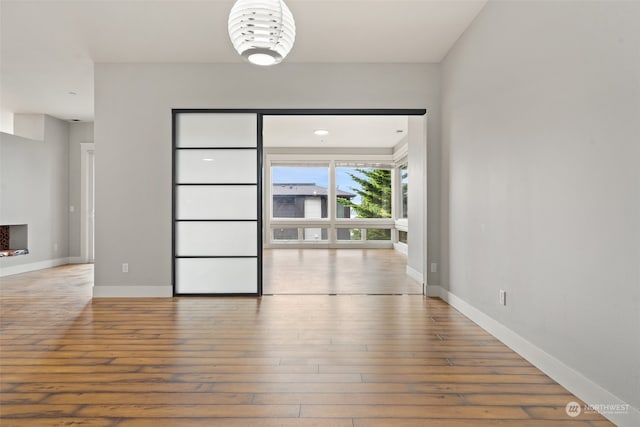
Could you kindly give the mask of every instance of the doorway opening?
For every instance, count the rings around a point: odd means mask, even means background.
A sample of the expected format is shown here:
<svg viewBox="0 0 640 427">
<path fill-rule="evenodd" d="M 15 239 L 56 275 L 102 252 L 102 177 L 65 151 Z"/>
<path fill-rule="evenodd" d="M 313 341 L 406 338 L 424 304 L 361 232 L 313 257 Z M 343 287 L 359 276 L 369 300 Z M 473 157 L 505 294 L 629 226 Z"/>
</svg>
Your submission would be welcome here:
<svg viewBox="0 0 640 427">
<path fill-rule="evenodd" d="M 382 283 L 398 283 L 396 279 L 384 278 L 391 264 L 371 263 L 384 250 L 389 251 L 386 260 L 398 255 L 405 266 L 402 277 L 409 276 L 416 280 L 415 292 L 366 288 L 357 291 L 328 286 L 324 290 L 296 289 L 296 293 L 349 294 L 356 293 L 379 294 L 424 293 L 423 271 L 426 255 L 426 110 L 319 110 L 173 109 L 172 114 L 172 253 L 172 279 L 175 295 L 260 295 L 271 293 L 273 289 L 264 290 L 264 271 L 278 264 L 263 265 L 264 252 L 269 251 L 270 260 L 283 259 L 286 265 L 294 265 L 279 251 L 292 250 L 318 268 L 319 250 L 324 250 L 328 263 L 319 268 L 329 277 L 341 278 L 349 275 L 341 265 L 352 268 L 360 262 L 370 262 L 360 272 L 369 272 Z M 303 128 L 316 137 L 311 144 L 303 147 Z M 310 274 L 309 268 L 298 262 L 302 270 L 300 278 Z M 310 119 L 324 121 L 308 130 Z M 415 178 L 416 185 L 408 185 L 408 177 Z M 295 119 L 299 128 L 286 122 Z M 337 256 L 345 251 L 353 257 Z"/>
<path fill-rule="evenodd" d="M 426 137 L 421 126 L 412 126 L 414 135 L 409 130 L 411 120 L 425 121 L 423 116 L 412 118 L 410 114 L 350 115 L 265 115 L 263 119 L 263 290 L 264 294 L 423 294 L 422 280 L 406 272 L 423 269 L 409 267 L 409 252 L 418 260 L 424 257 L 420 226 L 413 241 L 409 238 L 409 206 L 422 207 L 423 201 L 425 160 L 419 157 L 409 160 L 409 143 L 426 146 Z M 410 191 L 409 180 L 410 171 L 415 174 L 416 191 Z M 418 207 L 412 211 L 415 224 L 424 213 Z"/>
<path fill-rule="evenodd" d="M 95 147 L 94 143 L 81 143 L 81 236 L 81 258 L 83 263 L 93 263 L 95 260 L 95 161 Z"/>
</svg>

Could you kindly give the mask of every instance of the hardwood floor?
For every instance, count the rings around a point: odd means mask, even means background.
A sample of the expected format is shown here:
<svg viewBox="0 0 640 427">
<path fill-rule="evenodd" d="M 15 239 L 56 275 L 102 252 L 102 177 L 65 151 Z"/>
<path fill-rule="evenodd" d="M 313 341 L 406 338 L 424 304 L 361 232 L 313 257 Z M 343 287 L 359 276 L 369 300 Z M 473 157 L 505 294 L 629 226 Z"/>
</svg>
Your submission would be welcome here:
<svg viewBox="0 0 640 427">
<path fill-rule="evenodd" d="M 76 426 L 138 427 L 143 426 L 431 426 L 462 427 L 477 426 L 580 427 L 612 425 L 598 415 L 583 413 L 574 419 L 566 416 L 565 405 L 571 401 L 582 402 L 442 301 L 414 295 L 374 296 L 357 295 L 323 296 L 286 295 L 251 298 L 90 299 L 92 267 L 79 264 L 1 278 L 1 427 Z"/>
<path fill-rule="evenodd" d="M 263 252 L 263 261 L 264 271 L 263 286 L 264 294 L 335 294 L 339 295 L 360 294 L 380 295 L 389 294 L 422 294 L 421 284 L 406 275 L 406 256 L 392 249 L 329 249 L 325 250 L 307 249 L 268 249 Z"/>
</svg>

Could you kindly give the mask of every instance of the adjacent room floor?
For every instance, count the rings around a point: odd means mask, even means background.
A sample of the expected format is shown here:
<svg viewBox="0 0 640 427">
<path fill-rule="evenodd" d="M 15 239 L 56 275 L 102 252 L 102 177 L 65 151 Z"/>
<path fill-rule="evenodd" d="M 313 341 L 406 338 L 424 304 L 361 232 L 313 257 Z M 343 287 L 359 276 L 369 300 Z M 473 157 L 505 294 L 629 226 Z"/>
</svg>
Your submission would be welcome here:
<svg viewBox="0 0 640 427">
<path fill-rule="evenodd" d="M 263 288 L 264 294 L 334 294 L 341 295 L 358 294 L 381 295 L 406 294 L 422 294 L 422 285 L 406 275 L 406 255 L 391 249 L 268 249 L 263 251 Z"/>
<path fill-rule="evenodd" d="M 1 423 L 2 427 L 72 425 L 115 427 L 148 426 L 158 427 L 265 426 L 447 426 L 601 427 L 612 425 L 597 414 L 584 413 L 571 419 L 564 410 L 569 401 L 583 402 L 442 301 L 415 295 L 281 295 L 258 298 L 210 298 L 202 297 L 104 299 L 91 300 L 92 265 L 74 265 L 7 277 L 1 281 Z"/>
</svg>

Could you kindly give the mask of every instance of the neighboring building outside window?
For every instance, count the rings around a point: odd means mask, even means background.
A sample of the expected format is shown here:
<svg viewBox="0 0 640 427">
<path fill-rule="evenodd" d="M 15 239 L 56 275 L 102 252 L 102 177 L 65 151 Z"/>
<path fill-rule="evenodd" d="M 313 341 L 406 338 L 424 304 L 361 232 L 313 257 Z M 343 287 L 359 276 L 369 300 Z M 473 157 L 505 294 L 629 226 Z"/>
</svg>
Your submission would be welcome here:
<svg viewBox="0 0 640 427">
<path fill-rule="evenodd" d="M 273 218 L 290 218 L 323 219 L 328 218 L 328 201 L 327 188 L 311 183 L 274 183 L 272 189 L 272 206 Z M 274 240 L 298 240 L 298 228 L 283 228 L 274 230 Z M 304 228 L 304 240 L 327 240 L 327 228 Z M 340 218 L 351 218 L 351 209 L 338 202 L 336 216 Z M 356 195 L 340 190 L 336 190 L 336 198 L 351 200 Z M 348 230 L 338 229 L 338 240 L 342 232 L 348 234 Z"/>
</svg>

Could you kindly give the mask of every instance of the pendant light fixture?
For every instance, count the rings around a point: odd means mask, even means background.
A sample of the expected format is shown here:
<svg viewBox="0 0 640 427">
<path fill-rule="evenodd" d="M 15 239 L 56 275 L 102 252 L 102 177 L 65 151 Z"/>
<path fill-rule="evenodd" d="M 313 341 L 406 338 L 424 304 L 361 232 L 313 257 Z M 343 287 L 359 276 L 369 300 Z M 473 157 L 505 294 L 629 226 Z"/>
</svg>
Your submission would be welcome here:
<svg viewBox="0 0 640 427">
<path fill-rule="evenodd" d="M 228 23 L 229 34 L 234 47 L 241 56 L 256 65 L 267 66 L 280 63 L 292 49 L 295 38 L 295 24 L 292 14 L 283 0 L 237 0 L 230 12 Z"/>
</svg>

